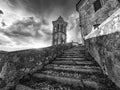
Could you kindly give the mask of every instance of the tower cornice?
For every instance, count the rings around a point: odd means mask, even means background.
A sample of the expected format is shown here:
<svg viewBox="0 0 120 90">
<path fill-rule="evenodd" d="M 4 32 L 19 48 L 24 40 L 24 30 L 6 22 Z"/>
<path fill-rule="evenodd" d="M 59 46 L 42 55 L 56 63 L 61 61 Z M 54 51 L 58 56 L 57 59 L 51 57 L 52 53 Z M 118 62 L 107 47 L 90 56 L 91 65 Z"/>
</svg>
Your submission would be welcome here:
<svg viewBox="0 0 120 90">
<path fill-rule="evenodd" d="M 63 23 L 67 26 L 68 23 L 65 21 L 64 20 L 62 16 L 59 16 L 57 20 L 51 22 L 54 24 L 58 22 L 59 23 Z"/>
</svg>

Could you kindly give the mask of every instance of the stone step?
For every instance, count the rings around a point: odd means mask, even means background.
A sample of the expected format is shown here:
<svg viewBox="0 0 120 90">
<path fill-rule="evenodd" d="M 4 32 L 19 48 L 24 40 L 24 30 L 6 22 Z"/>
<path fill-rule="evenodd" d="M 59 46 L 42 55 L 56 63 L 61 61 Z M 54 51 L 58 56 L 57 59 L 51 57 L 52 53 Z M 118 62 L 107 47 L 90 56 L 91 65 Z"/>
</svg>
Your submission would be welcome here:
<svg viewBox="0 0 120 90">
<path fill-rule="evenodd" d="M 63 55 L 58 58 L 85 58 L 85 56 L 81 55 Z M 90 56 L 90 58 L 91 58 L 91 57 Z"/>
<path fill-rule="evenodd" d="M 84 54 L 76 53 L 77 54 L 73 53 L 65 53 L 61 55 L 64 56 L 77 56 L 82 57 L 80 56 L 87 57 L 92 57 L 88 54 Z"/>
<path fill-rule="evenodd" d="M 82 54 L 86 53 L 87 53 L 87 52 L 83 50 L 84 51 L 78 50 L 66 50 L 68 51 L 64 51 L 64 53 L 82 53 L 80 54 L 84 53 Z"/>
<path fill-rule="evenodd" d="M 63 54 L 60 56 L 67 56 L 76 57 L 74 56 L 79 57 L 85 57 L 85 55 L 83 54 Z"/>
<path fill-rule="evenodd" d="M 63 77 L 55 75 L 49 75 L 45 74 L 41 73 L 43 74 L 37 73 L 32 76 L 39 79 L 45 79 L 50 81 L 53 80 L 51 81 L 56 81 L 56 82 L 68 85 L 72 85 L 79 86 L 83 87 L 83 85 L 81 81 L 81 78 L 80 80 L 78 79 L 71 78 Z"/>
<path fill-rule="evenodd" d="M 63 55 L 58 58 L 83 58 L 90 59 L 94 59 L 91 57 L 80 55 Z"/>
<path fill-rule="evenodd" d="M 101 73 L 101 69 L 97 67 L 93 67 L 95 68 L 91 67 L 91 68 L 87 66 L 85 67 L 72 67 L 68 66 L 70 67 L 65 66 L 67 67 L 61 66 L 62 67 L 58 66 L 47 66 L 43 69 L 48 70 L 61 71 L 74 72 L 85 73 L 89 74 L 87 73 Z"/>
<path fill-rule="evenodd" d="M 78 46 L 76 47 L 71 48 L 74 49 L 80 49 L 81 50 L 86 48 L 83 46 Z"/>
<path fill-rule="evenodd" d="M 80 50 L 78 51 L 85 51 L 87 49 L 83 48 L 77 47 L 79 48 L 73 48 L 66 51 L 68 51 L 72 50 L 76 51 Z"/>
<path fill-rule="evenodd" d="M 71 63 L 72 62 L 76 63 L 77 62 L 92 62 L 92 61 L 88 59 L 84 59 L 80 58 L 82 59 L 57 59 L 51 63 L 57 62 L 61 62 L 59 63 L 63 62 L 67 62 L 65 63 L 69 62 Z M 94 60 L 93 63 L 96 63 Z"/>
<path fill-rule="evenodd" d="M 105 78 L 100 76 L 103 75 L 101 76 L 105 76 L 101 73 L 87 73 L 75 72 L 61 71 L 57 70 L 59 71 L 55 70 L 45 70 L 41 72 L 40 73 L 48 75 L 57 76 L 64 77 L 78 79 L 82 79 L 80 78 L 85 79 L 90 78 L 92 76 L 96 76 L 100 78 Z M 38 74 L 39 74 L 39 73 L 38 72 Z"/>
<path fill-rule="evenodd" d="M 68 50 L 64 52 L 76 52 L 74 53 L 78 52 L 85 53 L 87 51 L 83 50 L 75 49 L 77 50 L 74 49 L 70 49 L 72 50 Z"/>
<path fill-rule="evenodd" d="M 66 51 L 67 52 L 87 52 L 83 49 L 84 50 L 80 49 L 71 49 Z"/>
<path fill-rule="evenodd" d="M 64 58 L 68 57 L 71 58 L 82 58 L 93 59 L 90 55 L 85 55 L 77 54 L 79 55 L 74 55 L 70 54 L 72 55 L 64 54 L 59 57 L 60 59 L 61 57 Z"/>
<path fill-rule="evenodd" d="M 72 52 L 76 53 L 77 52 L 86 53 L 88 51 L 82 50 L 77 49 L 77 50 L 72 49 L 70 50 L 65 51 L 66 53 L 69 52 L 67 53 Z"/>
<path fill-rule="evenodd" d="M 70 52 L 67 51 L 62 53 L 65 54 L 90 54 L 87 52 L 83 52 L 79 51 L 75 52 L 77 51 L 68 51 Z"/>
<path fill-rule="evenodd" d="M 50 70 L 46 70 L 41 72 L 43 74 L 55 76 L 65 77 L 70 78 L 79 79 L 83 76 L 81 75 L 85 75 L 86 74 L 82 74 L 75 72 L 76 73 L 72 72 L 60 71 L 58 71 Z M 91 76 L 89 75 L 85 76 L 87 77 Z"/>
<path fill-rule="evenodd" d="M 64 60 L 60 61 L 53 61 L 52 64 L 65 65 L 85 65 L 92 66 L 96 64 L 95 62 L 89 61 L 76 61 L 72 60 L 70 61 L 66 60 L 62 61 Z"/>
<path fill-rule="evenodd" d="M 86 54 L 86 52 L 84 51 L 75 51 L 71 50 L 73 51 L 66 51 L 62 53 L 65 54 L 79 54 L 77 53 L 82 54 Z"/>
<path fill-rule="evenodd" d="M 84 54 L 63 54 L 60 56 L 74 56 L 72 57 L 77 56 L 79 57 L 84 56 L 88 56 Z"/>
<path fill-rule="evenodd" d="M 75 69 L 85 69 L 89 70 L 87 69 L 100 70 L 101 72 L 101 68 L 98 66 L 86 66 L 72 65 L 60 65 L 54 64 L 50 64 L 44 67 L 47 69 L 59 69 L 57 68 L 66 69 L 64 68 L 68 69 L 72 69 L 70 70 Z"/>
<path fill-rule="evenodd" d="M 43 80 L 55 81 L 59 83 L 66 84 L 64 85 L 69 85 L 77 87 L 77 86 L 82 87 L 86 86 L 90 88 L 94 88 L 93 90 L 99 90 L 97 89 L 102 90 L 104 90 L 100 88 L 103 86 L 99 87 L 100 86 L 99 83 L 100 85 L 99 81 L 92 80 L 91 77 L 86 79 L 80 78 L 74 79 L 76 78 L 68 77 L 54 75 L 50 75 L 48 74 L 49 75 L 45 74 L 41 73 L 43 74 L 37 73 L 32 76 L 38 79 Z M 89 89 L 91 90 L 93 89 Z"/>
<path fill-rule="evenodd" d="M 84 52 L 77 51 L 79 52 L 73 51 L 68 51 L 63 53 L 64 54 L 87 54 Z"/>
<path fill-rule="evenodd" d="M 58 58 L 54 61 L 91 61 L 91 60 L 83 58 Z"/>
<path fill-rule="evenodd" d="M 80 61 L 78 60 L 82 61 L 86 61 L 86 59 L 85 58 L 73 57 L 69 58 L 71 57 L 59 57 L 61 58 L 56 58 L 55 62 L 56 61 L 67 60 L 72 61 L 70 60 L 77 61 L 75 60 Z"/>
<path fill-rule="evenodd" d="M 63 55 L 63 56 L 58 57 L 60 58 L 84 58 L 84 56 L 74 56 Z"/>
</svg>

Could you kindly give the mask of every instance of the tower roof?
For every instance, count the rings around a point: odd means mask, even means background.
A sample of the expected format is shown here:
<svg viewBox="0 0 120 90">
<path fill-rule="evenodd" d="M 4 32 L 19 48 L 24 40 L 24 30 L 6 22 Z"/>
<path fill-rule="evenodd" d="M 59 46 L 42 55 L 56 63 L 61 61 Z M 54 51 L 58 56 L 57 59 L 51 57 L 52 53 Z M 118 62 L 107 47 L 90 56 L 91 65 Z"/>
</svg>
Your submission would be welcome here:
<svg viewBox="0 0 120 90">
<path fill-rule="evenodd" d="M 67 24 L 66 20 L 65 22 L 62 16 L 59 16 L 57 20 L 52 22 L 53 24 L 58 23 L 62 23 L 67 25 Z"/>
<path fill-rule="evenodd" d="M 63 20 L 62 16 L 60 16 L 59 15 L 58 20 Z"/>
</svg>

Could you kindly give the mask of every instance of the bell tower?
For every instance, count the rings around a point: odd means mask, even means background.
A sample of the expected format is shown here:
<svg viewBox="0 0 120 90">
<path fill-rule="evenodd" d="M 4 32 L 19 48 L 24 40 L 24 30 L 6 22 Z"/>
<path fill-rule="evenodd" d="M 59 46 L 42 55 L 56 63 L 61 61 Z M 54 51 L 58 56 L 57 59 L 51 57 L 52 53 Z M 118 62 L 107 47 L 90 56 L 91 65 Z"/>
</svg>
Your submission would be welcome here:
<svg viewBox="0 0 120 90">
<path fill-rule="evenodd" d="M 66 43 L 66 33 L 67 21 L 66 23 L 60 15 L 57 20 L 52 22 L 53 24 L 53 36 L 52 40 L 53 38 L 52 43 L 53 45 L 64 44 Z"/>
</svg>

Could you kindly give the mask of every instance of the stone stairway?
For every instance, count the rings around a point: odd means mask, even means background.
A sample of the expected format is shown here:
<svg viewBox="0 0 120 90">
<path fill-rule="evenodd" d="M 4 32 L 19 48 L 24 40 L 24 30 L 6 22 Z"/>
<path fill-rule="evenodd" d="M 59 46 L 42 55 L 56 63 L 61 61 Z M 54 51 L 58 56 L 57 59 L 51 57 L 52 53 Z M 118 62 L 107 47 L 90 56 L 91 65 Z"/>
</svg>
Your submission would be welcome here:
<svg viewBox="0 0 120 90">
<path fill-rule="evenodd" d="M 95 88 L 93 89 L 98 90 L 99 88 L 103 88 L 107 87 L 108 88 L 110 86 L 109 81 L 103 73 L 100 67 L 95 61 L 89 54 L 85 49 L 85 47 L 83 46 L 76 46 L 71 49 L 66 51 L 59 57 L 58 57 L 49 64 L 45 66 L 43 70 L 39 72 L 34 73 L 33 76 L 34 77 L 41 80 L 53 81 L 64 84 L 65 85 L 71 85 L 77 87 L 82 87 Z M 105 89 L 106 90 L 113 90 L 111 89 Z M 105 90 L 103 89 L 101 89 L 99 90 Z"/>
</svg>

